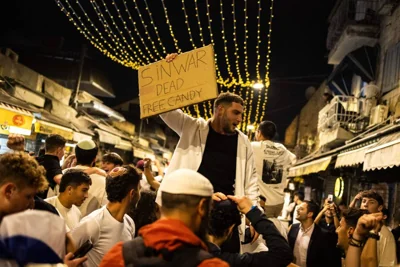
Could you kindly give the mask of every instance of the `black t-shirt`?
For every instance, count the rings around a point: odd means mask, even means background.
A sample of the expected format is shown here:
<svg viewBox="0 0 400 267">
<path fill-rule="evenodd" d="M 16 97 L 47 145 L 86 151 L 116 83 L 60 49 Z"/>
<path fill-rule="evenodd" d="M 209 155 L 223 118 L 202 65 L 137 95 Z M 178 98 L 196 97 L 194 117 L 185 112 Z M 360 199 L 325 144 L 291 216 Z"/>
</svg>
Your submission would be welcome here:
<svg viewBox="0 0 400 267">
<path fill-rule="evenodd" d="M 37 158 L 38 163 L 43 166 L 46 170 L 46 176 L 47 180 L 49 183 L 50 188 L 54 189 L 56 185 L 54 178 L 57 175 L 62 174 L 62 170 L 60 164 L 59 158 L 57 156 L 49 155 L 44 155 L 42 156 Z"/>
<path fill-rule="evenodd" d="M 327 223 L 325 219 L 326 218 L 322 218 L 319 223 L 318 225 L 323 229 L 331 233 L 335 233 L 336 229 L 334 222 L 332 220 L 332 223 L 328 224 Z"/>
<path fill-rule="evenodd" d="M 198 172 L 210 180 L 214 188 L 214 192 L 220 192 L 229 195 L 234 195 L 234 188 L 236 173 L 236 162 L 237 152 L 238 134 L 228 135 L 222 135 L 213 130 L 209 124 L 209 131 L 201 164 L 198 170 Z"/>
</svg>

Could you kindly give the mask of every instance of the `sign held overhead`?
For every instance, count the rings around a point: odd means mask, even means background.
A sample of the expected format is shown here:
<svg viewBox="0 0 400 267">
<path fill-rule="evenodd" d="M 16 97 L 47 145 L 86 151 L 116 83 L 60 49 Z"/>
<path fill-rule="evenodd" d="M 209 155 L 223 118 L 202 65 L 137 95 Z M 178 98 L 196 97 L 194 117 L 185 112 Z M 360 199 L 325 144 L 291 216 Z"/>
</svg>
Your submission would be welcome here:
<svg viewBox="0 0 400 267">
<path fill-rule="evenodd" d="M 144 118 L 198 103 L 208 100 L 216 98 L 218 94 L 218 89 L 216 79 L 215 68 L 214 51 L 212 45 L 208 45 L 179 55 L 173 61 L 168 63 L 164 60 L 159 61 L 139 68 L 138 74 L 139 76 L 139 81 L 140 117 Z"/>
</svg>

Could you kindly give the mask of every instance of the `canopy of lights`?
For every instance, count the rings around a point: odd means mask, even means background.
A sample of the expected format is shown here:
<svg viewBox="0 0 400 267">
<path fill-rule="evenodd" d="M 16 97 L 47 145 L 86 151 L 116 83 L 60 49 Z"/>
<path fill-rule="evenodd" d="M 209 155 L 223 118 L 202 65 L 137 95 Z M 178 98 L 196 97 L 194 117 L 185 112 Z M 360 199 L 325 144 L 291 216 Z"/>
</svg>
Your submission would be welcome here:
<svg viewBox="0 0 400 267">
<path fill-rule="evenodd" d="M 218 86 L 220 92 L 227 91 L 233 92 L 242 96 L 246 103 L 242 124 L 238 127 L 244 131 L 253 129 L 256 124 L 263 120 L 267 101 L 267 95 L 270 82 L 269 76 L 271 49 L 271 40 L 274 0 L 256 0 L 252 1 L 242 0 L 138 0 L 55 0 L 60 9 L 83 36 L 96 48 L 112 60 L 125 66 L 136 70 L 141 66 L 163 59 L 170 53 L 180 53 L 210 44 L 214 46 Z M 207 119 L 212 115 L 212 105 L 211 101 L 184 108 L 186 113 L 196 117 L 202 116 Z"/>
</svg>

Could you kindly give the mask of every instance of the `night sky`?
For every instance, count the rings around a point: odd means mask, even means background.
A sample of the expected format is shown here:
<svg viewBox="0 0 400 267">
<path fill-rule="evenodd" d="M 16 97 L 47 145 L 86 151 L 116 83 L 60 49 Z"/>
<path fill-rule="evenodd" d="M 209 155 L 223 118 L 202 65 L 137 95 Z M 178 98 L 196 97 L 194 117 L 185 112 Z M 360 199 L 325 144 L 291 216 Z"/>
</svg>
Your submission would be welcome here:
<svg viewBox="0 0 400 267">
<path fill-rule="evenodd" d="M 285 129 L 306 102 L 304 91 L 311 85 L 317 87 L 330 72 L 331 68 L 327 63 L 326 37 L 328 25 L 327 18 L 335 0 L 310 0 L 306 1 L 290 0 L 275 0 L 272 40 L 272 54 L 270 70 L 271 85 L 268 92 L 268 100 L 265 118 L 274 121 L 279 127 L 279 139 L 283 140 Z M 2 13 L 8 13 L 0 17 L 2 28 L 0 47 L 10 47 L 21 54 L 20 60 L 23 64 L 23 53 L 56 52 L 60 49 L 70 51 L 79 52 L 82 43 L 88 43 L 60 10 L 55 1 L 13 0 L 2 4 Z M 89 44 L 89 57 L 93 60 L 109 75 L 117 99 L 104 99 L 106 104 L 114 105 L 136 97 L 138 93 L 137 72 L 109 60 Z M 180 0 L 165 0 L 168 9 L 177 9 L 176 15 L 171 16 L 171 22 L 175 27 L 180 47 L 186 51 L 191 49 L 189 38 L 182 11 L 182 5 Z M 248 0 L 249 20 L 249 31 L 254 37 L 257 1 Z M 175 50 L 166 25 L 160 25 L 159 30 L 161 38 L 168 52 Z M 162 7 L 159 0 L 146 1 L 153 12 L 153 16 L 161 18 L 162 14 L 154 5 Z M 232 26 L 227 18 L 225 25 L 228 44 L 228 50 L 232 51 Z M 196 21 L 190 21 L 195 42 L 198 46 L 200 42 Z M 218 16 L 219 1 L 210 0 L 212 17 Z M 195 17 L 193 1 L 186 1 L 189 17 Z M 224 1 L 224 13 L 229 18 L 230 11 L 232 1 Z M 267 31 L 268 16 L 263 16 L 261 31 Z M 200 13 L 205 13 L 205 0 L 198 0 Z M 222 38 L 215 48 L 218 55 L 223 51 Z M 253 74 L 255 62 L 249 58 L 249 69 Z M 269 9 L 269 1 L 263 0 L 262 5 L 264 10 Z M 135 1 L 140 9 L 145 7 L 144 1 Z M 238 12 L 243 6 L 243 1 L 236 1 Z M 227 69 L 222 60 L 220 66 L 224 75 Z M 253 36 L 249 41 L 249 47 L 255 44 L 255 40 Z M 209 35 L 204 35 L 205 42 L 209 44 Z M 206 27 L 206 21 L 203 17 L 202 26 Z M 219 28 L 220 24 L 215 21 L 214 26 Z M 122 5 L 122 0 L 116 0 L 115 2 Z M 265 59 L 265 54 L 263 50 L 260 55 Z M 214 29 L 214 34 L 218 34 L 218 29 Z M 239 32 L 238 40 L 240 44 L 241 37 Z M 232 67 L 234 58 L 230 57 Z M 262 41 L 267 39 L 264 33 Z M 237 19 L 241 19 L 239 11 Z"/>
</svg>

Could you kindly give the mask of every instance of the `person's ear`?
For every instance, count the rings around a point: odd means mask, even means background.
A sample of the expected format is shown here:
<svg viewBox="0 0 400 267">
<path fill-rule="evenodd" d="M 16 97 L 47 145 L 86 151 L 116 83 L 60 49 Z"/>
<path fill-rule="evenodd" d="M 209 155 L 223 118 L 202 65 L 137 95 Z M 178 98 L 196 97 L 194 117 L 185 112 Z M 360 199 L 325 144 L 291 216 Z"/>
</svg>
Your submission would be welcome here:
<svg viewBox="0 0 400 267">
<path fill-rule="evenodd" d="M 353 227 L 349 227 L 348 231 L 347 229 L 347 235 L 349 239 L 353 234 L 355 229 Z"/>
<path fill-rule="evenodd" d="M 378 211 L 381 212 L 383 209 L 383 205 L 381 205 L 378 207 Z"/>
<path fill-rule="evenodd" d="M 197 209 L 197 211 L 201 217 L 205 217 L 208 211 L 209 211 L 209 207 L 206 206 L 209 205 L 209 200 L 208 202 L 206 198 L 202 198 L 199 203 Z"/>
<path fill-rule="evenodd" d="M 5 189 L 1 189 L 4 190 L 4 194 L 7 199 L 10 199 L 12 194 L 13 194 L 13 192 L 17 189 L 15 184 L 13 183 L 8 183 L 2 186 Z"/>
</svg>

